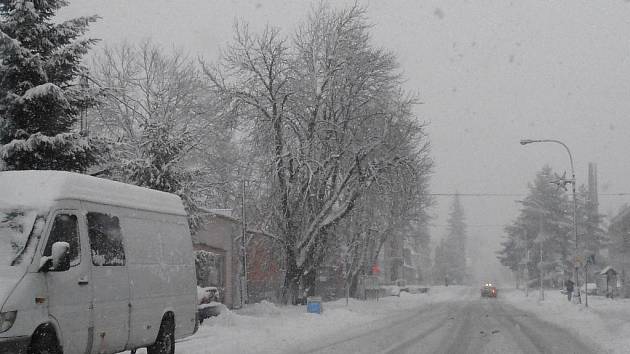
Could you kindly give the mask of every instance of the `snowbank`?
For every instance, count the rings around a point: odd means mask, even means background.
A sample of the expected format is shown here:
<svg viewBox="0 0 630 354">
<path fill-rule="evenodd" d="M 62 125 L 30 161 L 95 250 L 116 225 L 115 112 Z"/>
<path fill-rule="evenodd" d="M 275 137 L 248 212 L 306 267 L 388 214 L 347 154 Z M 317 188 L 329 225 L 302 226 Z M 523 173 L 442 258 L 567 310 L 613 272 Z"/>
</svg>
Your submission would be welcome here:
<svg viewBox="0 0 630 354">
<path fill-rule="evenodd" d="M 559 290 L 550 290 L 545 292 L 545 300 L 540 302 L 538 291 L 530 291 L 529 297 L 525 297 L 523 292 L 515 290 L 507 290 L 502 293 L 502 299 L 520 309 L 532 312 L 542 319 L 567 329 L 582 338 L 597 344 L 609 353 L 628 353 L 630 346 L 630 299 L 609 299 L 599 296 L 588 296 L 589 308 L 581 305 L 570 303 L 565 295 L 561 294 Z"/>
<path fill-rule="evenodd" d="M 177 343 L 177 353 L 283 353 L 295 352 L 303 344 L 316 342 L 321 338 L 363 330 L 367 326 L 375 326 L 400 313 L 406 313 L 410 309 L 464 297 L 471 289 L 463 287 L 452 286 L 447 288 L 434 286 L 427 294 L 409 294 L 404 292 L 399 296 L 363 301 L 350 299 L 347 306 L 345 299 L 323 303 L 324 311 L 322 315 L 306 313 L 306 306 L 281 306 L 264 301 L 260 303 L 249 305 L 245 309 L 231 311 L 225 308 L 219 316 L 206 319 L 196 335 Z M 138 350 L 139 354 L 145 351 Z"/>
</svg>

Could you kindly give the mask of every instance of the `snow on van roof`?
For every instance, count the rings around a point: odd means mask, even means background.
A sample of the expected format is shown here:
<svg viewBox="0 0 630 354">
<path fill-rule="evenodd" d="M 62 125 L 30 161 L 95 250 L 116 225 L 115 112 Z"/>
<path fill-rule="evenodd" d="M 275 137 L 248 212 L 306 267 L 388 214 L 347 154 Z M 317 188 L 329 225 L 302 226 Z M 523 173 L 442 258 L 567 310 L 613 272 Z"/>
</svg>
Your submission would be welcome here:
<svg viewBox="0 0 630 354">
<path fill-rule="evenodd" d="M 179 215 L 186 215 L 181 199 L 176 195 L 123 183 L 76 173 L 59 171 L 5 171 L 0 173 L 0 205 L 7 203 L 11 205 L 30 206 L 36 208 L 49 208 L 55 200 L 72 199 L 158 212 Z"/>
</svg>

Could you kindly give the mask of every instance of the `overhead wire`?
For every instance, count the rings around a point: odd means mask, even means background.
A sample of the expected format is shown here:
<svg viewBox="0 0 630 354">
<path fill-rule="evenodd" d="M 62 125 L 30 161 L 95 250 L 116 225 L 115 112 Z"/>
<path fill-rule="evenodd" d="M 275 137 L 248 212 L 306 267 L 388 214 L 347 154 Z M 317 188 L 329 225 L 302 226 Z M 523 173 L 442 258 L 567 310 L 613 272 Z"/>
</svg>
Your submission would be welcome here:
<svg viewBox="0 0 630 354">
<path fill-rule="evenodd" d="M 434 196 L 452 196 L 475 197 L 520 197 L 527 196 L 527 194 L 523 193 L 518 194 L 516 193 L 425 193 L 425 195 Z M 617 193 L 598 193 L 598 196 L 604 196 L 608 197 L 613 196 L 630 196 L 630 192 L 621 192 Z"/>
</svg>

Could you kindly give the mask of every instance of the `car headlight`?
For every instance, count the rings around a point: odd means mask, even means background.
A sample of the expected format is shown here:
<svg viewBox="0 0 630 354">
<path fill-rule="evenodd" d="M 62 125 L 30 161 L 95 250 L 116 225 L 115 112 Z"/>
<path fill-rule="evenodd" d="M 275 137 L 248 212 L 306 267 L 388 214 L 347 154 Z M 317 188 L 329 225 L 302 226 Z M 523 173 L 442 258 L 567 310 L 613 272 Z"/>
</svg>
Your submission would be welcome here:
<svg viewBox="0 0 630 354">
<path fill-rule="evenodd" d="M 0 312 L 0 333 L 5 332 L 11 328 L 17 316 L 17 311 L 10 311 L 8 312 Z"/>
</svg>

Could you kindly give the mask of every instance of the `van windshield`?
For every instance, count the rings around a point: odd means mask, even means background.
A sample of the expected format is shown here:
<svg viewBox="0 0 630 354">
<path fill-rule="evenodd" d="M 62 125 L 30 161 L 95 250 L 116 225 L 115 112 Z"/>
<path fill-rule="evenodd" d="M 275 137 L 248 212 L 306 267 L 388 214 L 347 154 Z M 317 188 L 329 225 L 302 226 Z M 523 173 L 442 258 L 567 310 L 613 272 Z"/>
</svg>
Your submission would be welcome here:
<svg viewBox="0 0 630 354">
<path fill-rule="evenodd" d="M 0 268 L 23 265 L 25 259 L 31 259 L 27 256 L 33 253 L 35 246 L 35 239 L 40 235 L 44 225 L 44 217 L 39 215 L 37 211 L 21 208 L 14 208 L 0 207 Z"/>
</svg>

